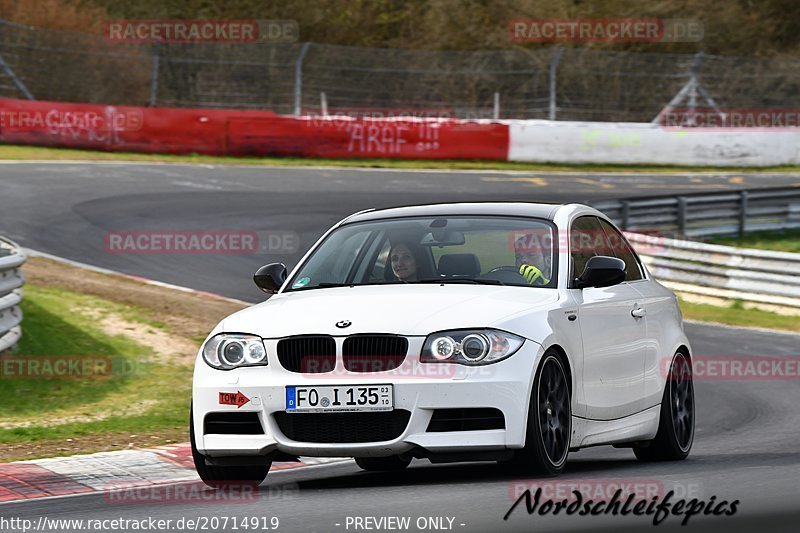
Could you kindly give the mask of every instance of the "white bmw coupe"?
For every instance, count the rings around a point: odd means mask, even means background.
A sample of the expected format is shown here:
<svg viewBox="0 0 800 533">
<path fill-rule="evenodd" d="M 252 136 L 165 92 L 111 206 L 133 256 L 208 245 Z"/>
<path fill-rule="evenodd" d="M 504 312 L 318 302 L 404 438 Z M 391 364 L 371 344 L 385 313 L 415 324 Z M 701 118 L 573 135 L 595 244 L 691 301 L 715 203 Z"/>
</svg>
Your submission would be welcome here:
<svg viewBox="0 0 800 533">
<path fill-rule="evenodd" d="M 326 232 L 289 275 L 282 263 L 261 267 L 253 279 L 271 298 L 225 318 L 207 337 L 199 352 L 194 373 L 191 429 L 194 460 L 199 476 L 212 487 L 235 481 L 262 482 L 272 463 L 302 456 L 352 456 L 364 470 L 404 469 L 414 457 L 437 462 L 487 460 L 509 463 L 519 472 L 555 475 L 563 471 L 569 451 L 597 445 L 629 446 L 640 460 L 680 460 L 688 456 L 694 437 L 694 401 L 690 348 L 675 295 L 653 279 L 621 232 L 603 214 L 587 206 L 522 203 L 459 203 L 370 210 L 350 215 Z"/>
</svg>

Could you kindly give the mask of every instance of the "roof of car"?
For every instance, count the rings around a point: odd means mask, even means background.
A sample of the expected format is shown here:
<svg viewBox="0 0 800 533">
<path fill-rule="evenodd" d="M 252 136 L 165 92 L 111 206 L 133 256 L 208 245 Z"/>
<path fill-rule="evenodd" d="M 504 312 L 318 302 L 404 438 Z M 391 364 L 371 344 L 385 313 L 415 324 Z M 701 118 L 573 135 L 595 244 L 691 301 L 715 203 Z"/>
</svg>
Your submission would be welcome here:
<svg viewBox="0 0 800 533">
<path fill-rule="evenodd" d="M 345 223 L 352 223 L 385 219 L 416 216 L 423 217 L 446 216 L 481 215 L 514 216 L 544 218 L 552 220 L 555 213 L 564 204 L 529 203 L 519 202 L 476 202 L 472 203 L 449 203 L 409 206 L 370 210 L 358 213 L 348 218 Z"/>
</svg>

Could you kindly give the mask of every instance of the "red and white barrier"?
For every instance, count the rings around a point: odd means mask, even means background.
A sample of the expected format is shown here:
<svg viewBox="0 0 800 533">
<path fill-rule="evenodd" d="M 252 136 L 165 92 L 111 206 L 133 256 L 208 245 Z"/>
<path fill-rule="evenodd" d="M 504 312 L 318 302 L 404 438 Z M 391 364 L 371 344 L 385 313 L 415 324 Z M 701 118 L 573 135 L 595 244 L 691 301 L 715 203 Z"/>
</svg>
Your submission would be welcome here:
<svg viewBox="0 0 800 533">
<path fill-rule="evenodd" d="M 468 159 L 505 160 L 508 152 L 508 127 L 504 124 L 485 122 L 481 123 L 442 119 L 356 119 L 345 117 L 296 118 L 280 116 L 268 111 L 254 111 L 131 107 L 0 99 L 0 143 L 117 151 L 186 154 L 318 157 L 343 158 Z"/>
<path fill-rule="evenodd" d="M 800 128 L 671 129 L 659 124 L 580 122 L 531 120 L 519 121 L 468 121 L 434 118 L 355 118 L 346 116 L 300 117 L 281 116 L 269 111 L 155 108 L 0 99 L 0 143 L 117 151 L 182 154 L 195 153 L 211 155 L 357 158 L 499 160 L 575 164 L 649 164 L 707 166 L 767 166 L 800 164 Z"/>
<path fill-rule="evenodd" d="M 771 166 L 800 164 L 800 128 L 669 128 L 661 124 L 522 120 L 508 122 L 510 143 L 508 159 L 512 161 L 565 163 L 570 164 L 619 164 L 705 166 Z"/>
</svg>

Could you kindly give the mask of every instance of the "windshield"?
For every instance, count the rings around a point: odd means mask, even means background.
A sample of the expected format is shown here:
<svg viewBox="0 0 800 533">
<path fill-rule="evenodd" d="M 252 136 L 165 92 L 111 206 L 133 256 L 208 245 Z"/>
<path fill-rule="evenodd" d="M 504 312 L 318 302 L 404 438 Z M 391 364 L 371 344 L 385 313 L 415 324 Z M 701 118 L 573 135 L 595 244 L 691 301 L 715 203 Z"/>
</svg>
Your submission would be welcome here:
<svg viewBox="0 0 800 533">
<path fill-rule="evenodd" d="M 549 220 L 528 218 L 477 216 L 454 217 L 414 217 L 344 225 L 331 233 L 306 261 L 290 281 L 287 291 L 352 285 L 446 283 L 505 285 L 545 288 L 556 288 L 555 226 Z"/>
</svg>

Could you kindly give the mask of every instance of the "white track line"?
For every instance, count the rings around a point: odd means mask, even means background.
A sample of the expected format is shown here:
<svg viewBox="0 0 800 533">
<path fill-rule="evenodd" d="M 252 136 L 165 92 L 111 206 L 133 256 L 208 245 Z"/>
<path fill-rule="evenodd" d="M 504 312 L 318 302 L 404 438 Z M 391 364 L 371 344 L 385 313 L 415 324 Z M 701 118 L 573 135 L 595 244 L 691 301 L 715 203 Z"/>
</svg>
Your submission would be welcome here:
<svg viewBox="0 0 800 533">
<path fill-rule="evenodd" d="M 17 500 L 0 502 L 0 507 L 5 505 L 18 504 L 22 502 L 36 502 L 86 496 L 95 495 L 101 495 L 107 492 L 112 492 L 120 488 L 106 490 L 48 496 L 33 498 L 26 498 Z M 298 467 L 277 469 L 268 473 L 268 479 L 280 473 L 291 472 L 302 470 L 319 469 L 347 463 L 355 463 L 353 459 L 343 459 L 343 460 L 327 462 L 319 464 L 304 464 Z M 151 485 L 161 487 L 178 485 L 183 484 L 199 483 L 201 481 L 181 480 L 177 480 L 174 482 L 168 482 Z"/>
<path fill-rule="evenodd" d="M 255 302 L 248 302 L 205 291 L 198 290 L 182 286 L 162 282 L 128 274 L 113 270 L 95 266 L 57 256 L 47 253 L 27 248 L 23 248 L 23 252 L 30 257 L 40 257 L 78 268 L 89 270 L 98 273 L 123 277 L 151 285 L 183 292 L 199 294 L 246 306 L 254 305 Z"/>
<path fill-rule="evenodd" d="M 763 177 L 763 178 L 792 175 L 800 175 L 798 172 L 762 172 L 756 169 L 744 171 L 708 171 L 704 170 L 692 171 L 679 170 L 673 171 L 667 170 L 651 171 L 635 169 L 627 170 L 623 168 L 613 171 L 596 171 L 533 169 L 526 170 L 482 169 L 438 169 L 365 167 L 361 166 L 272 165 L 260 164 L 214 163 L 173 162 L 157 161 L 68 160 L 0 160 L 0 164 L 13 165 L 38 164 L 53 165 L 64 164 L 77 165 L 156 166 L 176 166 L 199 167 L 210 169 L 226 167 L 258 169 L 309 170 L 332 170 L 374 172 L 431 173 L 458 173 L 528 175 L 535 173 L 570 176 L 586 176 L 590 174 L 594 176 L 643 175 L 689 177 L 696 176 L 719 177 L 744 176 Z"/>
<path fill-rule="evenodd" d="M 800 336 L 800 332 L 795 332 L 791 331 L 749 326 L 737 326 L 714 322 L 710 322 L 691 319 L 683 319 L 684 323 L 728 329 L 732 329 L 740 331 L 750 331 L 762 333 L 775 334 L 794 336 Z"/>
</svg>

